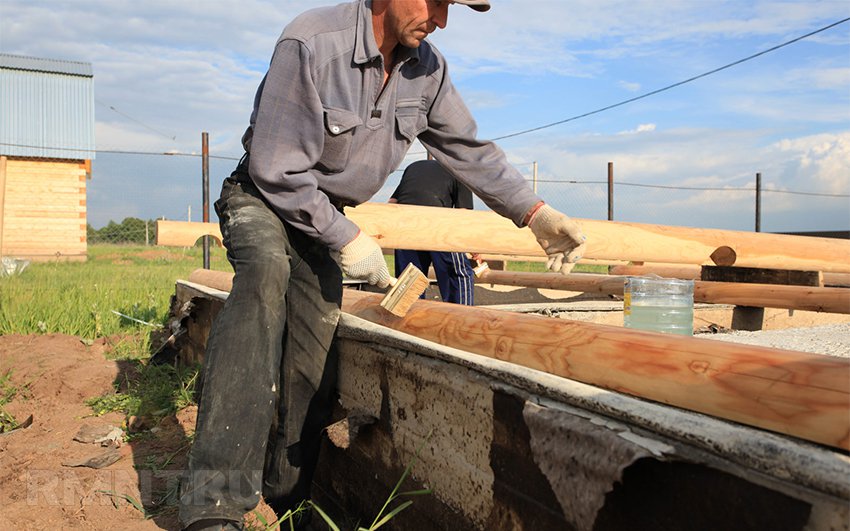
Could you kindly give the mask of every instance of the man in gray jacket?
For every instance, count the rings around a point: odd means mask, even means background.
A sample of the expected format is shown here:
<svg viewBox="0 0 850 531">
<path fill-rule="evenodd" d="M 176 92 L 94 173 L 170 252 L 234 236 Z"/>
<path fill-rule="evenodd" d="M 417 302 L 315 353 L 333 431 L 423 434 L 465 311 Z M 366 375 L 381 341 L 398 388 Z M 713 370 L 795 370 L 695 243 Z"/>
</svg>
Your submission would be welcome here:
<svg viewBox="0 0 850 531">
<path fill-rule="evenodd" d="M 437 161 L 495 211 L 521 226 L 529 226 L 548 255 L 550 269 L 567 273 L 580 256 L 585 241 L 577 224 L 539 199 L 493 143 L 476 138 L 476 123 L 451 82 L 443 56 L 425 39 L 429 33 L 446 25 L 450 3 L 465 4 L 480 12 L 489 10 L 488 0 L 357 0 L 350 3 L 307 11 L 288 24 L 277 42 L 269 69 L 258 89 L 250 122 L 242 141 L 247 153 L 227 180 L 215 205 L 228 255 L 235 272 L 232 290 L 210 333 L 205 360 L 203 393 L 189 467 L 181 486 L 180 521 L 188 530 L 239 528 L 242 515 L 256 507 L 261 495 L 279 515 L 308 497 L 322 432 L 333 405 L 336 382 L 336 357 L 332 348 L 341 305 L 343 274 L 384 288 L 394 283 L 379 245 L 343 215 L 343 208 L 367 201 L 381 188 L 389 174 L 399 165 L 412 142 L 418 138 Z"/>
</svg>

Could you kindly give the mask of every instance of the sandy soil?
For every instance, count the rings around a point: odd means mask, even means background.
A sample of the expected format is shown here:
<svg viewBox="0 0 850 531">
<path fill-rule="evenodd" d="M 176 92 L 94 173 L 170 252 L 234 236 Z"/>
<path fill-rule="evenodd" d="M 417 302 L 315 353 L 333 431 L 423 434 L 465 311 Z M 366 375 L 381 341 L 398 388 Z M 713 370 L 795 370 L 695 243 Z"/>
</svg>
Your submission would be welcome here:
<svg viewBox="0 0 850 531">
<path fill-rule="evenodd" d="M 166 418 L 151 430 L 137 433 L 116 449 L 74 440 L 81 427 L 122 426 L 126 419 L 114 412 L 96 418 L 84 401 L 108 392 L 133 377 L 132 365 L 126 362 L 106 360 L 105 354 L 110 350 L 110 341 L 102 339 L 89 346 L 76 337 L 60 335 L 28 336 L 0 336 L 0 378 L 11 370 L 11 382 L 22 391 L 4 408 L 20 422 L 32 415 L 32 426 L 0 434 L 0 530 L 81 529 L 104 530 L 131 530 L 179 529 L 174 504 L 178 475 L 186 463 L 188 444 L 187 436 L 194 428 L 196 412 L 193 406 Z M 99 469 L 65 466 L 109 452 L 118 453 L 116 462 Z M 268 521 L 273 521 L 273 514 L 264 505 L 260 509 Z M 148 518 L 129 501 L 142 504 Z"/>
</svg>

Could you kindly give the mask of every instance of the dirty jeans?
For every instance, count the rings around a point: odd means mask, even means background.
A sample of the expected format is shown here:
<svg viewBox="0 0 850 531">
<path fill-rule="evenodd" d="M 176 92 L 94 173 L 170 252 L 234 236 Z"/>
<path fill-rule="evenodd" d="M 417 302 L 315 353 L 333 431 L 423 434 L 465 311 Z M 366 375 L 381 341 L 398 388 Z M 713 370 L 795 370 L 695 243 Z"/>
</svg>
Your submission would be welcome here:
<svg viewBox="0 0 850 531">
<path fill-rule="evenodd" d="M 204 381 L 195 437 L 187 471 L 182 480 L 179 516 L 184 527 L 202 519 L 220 518 L 238 521 L 258 504 L 260 494 L 279 514 L 308 497 L 318 455 L 321 431 L 327 423 L 335 396 L 337 355 L 332 347 L 342 298 L 342 273 L 330 250 L 284 222 L 272 212 L 241 166 L 223 184 L 221 196 L 215 205 L 227 254 L 235 272 L 232 289 L 210 332 L 204 364 Z"/>
</svg>

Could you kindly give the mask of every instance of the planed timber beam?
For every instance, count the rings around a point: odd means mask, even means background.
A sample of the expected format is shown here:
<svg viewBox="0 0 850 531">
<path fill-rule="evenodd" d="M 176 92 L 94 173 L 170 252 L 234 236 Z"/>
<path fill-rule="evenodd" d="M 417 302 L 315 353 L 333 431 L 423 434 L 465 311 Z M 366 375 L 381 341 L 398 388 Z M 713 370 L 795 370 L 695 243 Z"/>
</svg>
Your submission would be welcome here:
<svg viewBox="0 0 850 531">
<path fill-rule="evenodd" d="M 850 451 L 850 359 L 658 333 L 423 300 L 416 301 L 404 318 L 393 316 L 380 307 L 381 295 L 346 289 L 344 293 L 343 310 L 366 320 L 450 347 L 543 371 L 599 387 L 710 415 Z M 232 273 L 199 270 L 190 274 L 189 281 L 227 291 L 232 280 Z"/>
<path fill-rule="evenodd" d="M 588 247 L 583 256 L 588 259 L 714 265 L 711 255 L 721 247 L 727 247 L 735 253 L 735 266 L 818 271 L 850 272 L 850 241 L 822 238 L 668 226 L 583 219 L 577 219 L 588 238 Z M 492 212 L 382 203 L 366 203 L 355 208 L 346 207 L 346 216 L 379 242 L 382 248 L 428 250 L 528 256 L 539 256 L 543 253 L 529 228 L 519 229 L 510 221 Z M 161 245 L 192 245 L 201 236 L 208 234 L 222 240 L 217 226 L 185 222 L 157 221 L 157 243 Z"/>
<path fill-rule="evenodd" d="M 214 237 L 221 245 L 222 237 L 218 223 L 193 222 L 189 222 L 166 220 L 156 220 L 156 245 L 171 246 L 181 246 L 188 247 L 193 245 L 202 237 L 206 235 Z"/>
<path fill-rule="evenodd" d="M 694 280 L 694 302 L 721 304 L 729 304 L 741 306 L 791 309 L 833 313 L 850 314 L 850 289 L 845 288 L 798 286 L 704 281 Z M 625 276 L 574 273 L 566 276 L 558 273 L 529 273 L 486 270 L 479 278 L 479 282 L 505 285 L 576 291 L 614 295 L 623 295 Z"/>
</svg>

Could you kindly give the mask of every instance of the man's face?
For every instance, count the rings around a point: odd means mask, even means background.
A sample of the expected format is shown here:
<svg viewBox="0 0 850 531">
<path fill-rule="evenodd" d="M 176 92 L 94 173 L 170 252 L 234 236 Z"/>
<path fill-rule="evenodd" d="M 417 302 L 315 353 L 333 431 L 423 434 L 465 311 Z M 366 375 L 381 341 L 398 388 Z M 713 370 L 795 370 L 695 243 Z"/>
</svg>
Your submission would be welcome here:
<svg viewBox="0 0 850 531">
<path fill-rule="evenodd" d="M 388 14 L 388 20 L 390 24 L 390 31 L 394 32 L 399 43 L 410 48 L 417 48 L 423 39 L 438 28 L 445 28 L 447 22 L 448 8 L 452 1 L 440 0 L 390 0 Z"/>
</svg>

